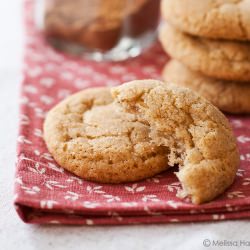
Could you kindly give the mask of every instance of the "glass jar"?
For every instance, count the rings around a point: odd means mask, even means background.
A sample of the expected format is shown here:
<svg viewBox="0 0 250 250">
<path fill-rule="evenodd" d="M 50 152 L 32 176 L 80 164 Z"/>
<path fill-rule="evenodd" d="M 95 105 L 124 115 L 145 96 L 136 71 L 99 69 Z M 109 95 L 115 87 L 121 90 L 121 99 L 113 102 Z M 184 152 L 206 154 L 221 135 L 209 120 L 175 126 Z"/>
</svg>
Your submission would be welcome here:
<svg viewBox="0 0 250 250">
<path fill-rule="evenodd" d="M 122 60 L 139 55 L 143 49 L 149 47 L 156 37 L 156 33 L 159 20 L 159 10 L 160 0 L 43 0 L 39 0 L 37 8 L 37 16 L 42 17 L 42 21 L 39 17 L 38 25 L 42 28 L 48 40 L 52 45 L 61 50 L 98 61 L 107 60 L 117 61 Z"/>
</svg>

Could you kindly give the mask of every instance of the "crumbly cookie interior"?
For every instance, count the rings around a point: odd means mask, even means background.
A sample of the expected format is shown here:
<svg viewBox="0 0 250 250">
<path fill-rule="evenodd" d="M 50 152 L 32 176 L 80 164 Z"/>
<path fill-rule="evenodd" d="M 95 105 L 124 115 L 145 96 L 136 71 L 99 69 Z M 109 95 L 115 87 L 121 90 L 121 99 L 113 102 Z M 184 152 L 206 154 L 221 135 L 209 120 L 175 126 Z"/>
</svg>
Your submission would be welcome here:
<svg viewBox="0 0 250 250">
<path fill-rule="evenodd" d="M 112 93 L 117 102 L 128 112 L 138 115 L 143 122 L 148 122 L 151 130 L 149 135 L 153 142 L 157 144 L 168 148 L 168 163 L 170 166 L 179 165 L 179 172 L 176 174 L 182 185 L 183 189 L 178 195 L 182 198 L 188 196 L 192 199 L 192 202 L 198 204 L 212 199 L 216 196 L 224 191 L 233 181 L 238 164 L 239 158 L 234 136 L 228 123 L 224 115 L 213 106 L 202 98 L 197 96 L 192 92 L 186 89 L 170 85 L 166 86 L 160 82 L 148 80 L 149 81 L 137 81 L 113 89 Z"/>
</svg>

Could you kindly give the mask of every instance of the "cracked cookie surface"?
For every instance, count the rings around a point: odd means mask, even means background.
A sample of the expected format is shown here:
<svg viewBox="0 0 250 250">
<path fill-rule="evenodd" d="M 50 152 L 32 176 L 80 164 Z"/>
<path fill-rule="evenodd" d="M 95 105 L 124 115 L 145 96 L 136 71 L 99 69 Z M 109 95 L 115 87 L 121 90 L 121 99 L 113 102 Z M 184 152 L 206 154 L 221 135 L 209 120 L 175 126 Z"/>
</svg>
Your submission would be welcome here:
<svg viewBox="0 0 250 250">
<path fill-rule="evenodd" d="M 234 113 L 250 113 L 250 84 L 247 84 L 239 82 L 226 81 L 214 79 L 203 75 L 197 72 L 191 70 L 176 60 L 171 60 L 165 67 L 162 73 L 162 78 L 167 82 L 173 82 L 180 86 L 187 87 L 195 91 L 207 99 L 220 109 L 227 112 Z"/>
<path fill-rule="evenodd" d="M 215 40 L 196 37 L 189 35 L 178 30 L 169 24 L 165 23 L 161 29 L 160 34 L 160 39 L 163 46 L 167 53 L 169 53 L 171 57 L 178 60 L 193 70 L 204 74 L 205 75 L 215 78 L 227 80 L 244 81 L 250 81 L 250 43 L 244 42 L 236 42 L 220 40 Z"/>
<path fill-rule="evenodd" d="M 200 1 L 194 0 L 163 0 L 162 3 L 161 9 L 164 20 L 165 18 L 170 23 L 182 30 L 191 34 L 211 38 L 237 40 L 250 40 L 250 0 L 204 0 Z"/>
<path fill-rule="evenodd" d="M 122 111 L 119 106 L 115 105 L 108 88 L 94 88 L 82 91 L 67 98 L 52 109 L 47 116 L 44 125 L 44 138 L 50 152 L 58 163 L 67 170 L 85 179 L 99 182 L 110 183 L 116 183 L 140 180 L 154 175 L 168 168 L 168 162 L 166 148 L 162 146 L 157 146 L 149 137 L 150 129 L 148 125 L 139 121 L 136 115 Z"/>
<path fill-rule="evenodd" d="M 190 197 L 193 203 L 198 204 L 211 200 L 223 192 L 233 183 L 239 163 L 239 153 L 236 145 L 236 141 L 231 129 L 229 123 L 223 114 L 215 107 L 203 98 L 197 95 L 191 90 L 153 80 L 144 80 L 140 81 L 133 81 L 114 88 L 111 91 L 113 96 L 117 103 L 121 105 L 126 112 L 137 115 L 140 120 L 148 123 L 150 127 L 150 131 L 149 135 L 153 142 L 160 146 L 168 147 L 168 164 L 172 166 L 178 163 L 180 171 L 176 174 L 183 187 L 182 191 L 178 193 L 179 197 Z"/>
</svg>

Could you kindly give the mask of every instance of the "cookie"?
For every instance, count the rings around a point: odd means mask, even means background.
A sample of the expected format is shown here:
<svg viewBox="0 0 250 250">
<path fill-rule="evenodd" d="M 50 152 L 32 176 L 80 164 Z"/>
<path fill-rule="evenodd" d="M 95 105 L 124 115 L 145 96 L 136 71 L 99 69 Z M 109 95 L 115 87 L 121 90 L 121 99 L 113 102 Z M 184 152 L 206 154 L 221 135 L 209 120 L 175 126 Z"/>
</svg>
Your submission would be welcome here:
<svg viewBox="0 0 250 250">
<path fill-rule="evenodd" d="M 44 125 L 44 138 L 49 151 L 57 162 L 64 168 L 73 173 L 87 180 L 105 183 L 116 183 L 140 180 L 154 175 L 168 168 L 167 149 L 163 146 L 159 146 L 152 142 L 149 136 L 150 129 L 148 125 L 141 122 L 137 119 L 136 115 L 127 113 L 121 110 L 119 106 L 113 104 L 113 100 L 108 88 L 95 88 L 88 89 L 71 96 L 54 107 L 47 115 Z"/>
<path fill-rule="evenodd" d="M 178 196 L 182 198 L 186 197 L 190 197 L 193 203 L 198 204 L 211 200 L 223 192 L 233 183 L 239 163 L 239 154 L 234 136 L 229 123 L 225 116 L 214 106 L 191 90 L 171 84 L 167 84 L 153 80 L 143 80 L 141 81 L 135 81 L 113 88 L 111 92 L 117 103 L 121 105 L 125 111 L 135 115 L 151 128 L 149 136 L 159 146 L 163 146 L 169 151 L 168 156 L 168 163 L 170 166 L 179 165 L 179 172 L 176 174 L 182 185 L 182 191 L 178 192 Z"/>
<path fill-rule="evenodd" d="M 250 0 L 204 0 L 200 1 L 194 0 L 163 0 L 161 7 L 163 18 L 181 30 L 194 35 L 210 38 L 238 40 L 250 40 Z"/>
<path fill-rule="evenodd" d="M 250 84 L 244 84 L 237 82 L 226 81 L 210 78 L 189 69 L 185 66 L 176 60 L 171 60 L 165 67 L 162 73 L 163 79 L 167 82 L 173 82 L 180 86 L 187 87 L 195 91 L 207 99 L 220 109 L 227 112 L 232 113 L 250 113 Z"/>
<path fill-rule="evenodd" d="M 250 43 L 244 42 L 235 42 L 220 40 L 215 40 L 196 37 L 184 33 L 165 23 L 162 28 L 160 34 L 160 40 L 165 50 L 174 58 L 180 61 L 191 69 L 199 72 L 211 77 L 227 80 L 242 81 L 250 81 Z"/>
<path fill-rule="evenodd" d="M 160 34 L 160 40 L 165 50 L 174 58 L 178 60 L 193 70 L 198 71 L 208 76 L 225 80 L 246 81 L 250 81 L 250 43 L 244 42 L 236 42 L 220 40 L 215 40 L 202 38 L 191 36 L 176 29 L 172 26 L 166 23 L 162 28 Z"/>
</svg>

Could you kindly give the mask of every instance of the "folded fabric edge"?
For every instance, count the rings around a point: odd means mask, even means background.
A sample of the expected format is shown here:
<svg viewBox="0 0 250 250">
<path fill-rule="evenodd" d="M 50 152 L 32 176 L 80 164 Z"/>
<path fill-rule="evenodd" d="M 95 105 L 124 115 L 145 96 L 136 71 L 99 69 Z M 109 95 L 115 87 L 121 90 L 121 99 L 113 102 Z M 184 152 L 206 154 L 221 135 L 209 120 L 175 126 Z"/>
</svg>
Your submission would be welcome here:
<svg viewBox="0 0 250 250">
<path fill-rule="evenodd" d="M 66 213 L 62 211 L 39 210 L 34 208 L 17 203 L 15 203 L 15 208 L 19 216 L 25 223 L 44 224 L 65 224 L 86 225 L 90 225 L 91 221 L 96 225 L 131 224 L 163 223 L 184 222 L 218 221 L 222 220 L 243 219 L 250 218 L 250 209 L 245 210 L 241 211 L 235 211 L 231 212 L 227 211 L 220 211 L 212 213 L 188 214 L 172 214 L 152 212 L 147 214 L 135 214 L 137 215 L 129 214 L 122 214 L 115 212 L 110 211 L 105 215 L 77 213 Z"/>
</svg>

